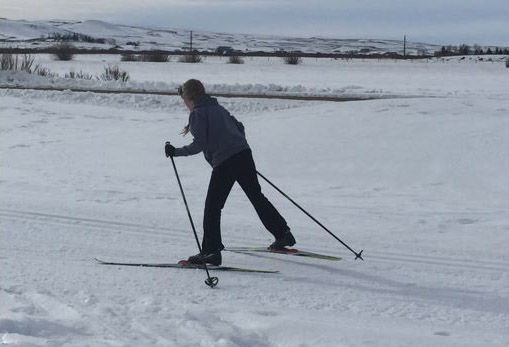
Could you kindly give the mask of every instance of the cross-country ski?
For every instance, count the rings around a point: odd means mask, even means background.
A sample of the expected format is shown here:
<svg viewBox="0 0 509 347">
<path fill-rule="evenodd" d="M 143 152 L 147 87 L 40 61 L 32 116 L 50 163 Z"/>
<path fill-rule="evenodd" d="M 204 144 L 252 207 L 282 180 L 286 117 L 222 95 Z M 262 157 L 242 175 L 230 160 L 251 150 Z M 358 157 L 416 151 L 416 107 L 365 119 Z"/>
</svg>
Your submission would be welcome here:
<svg viewBox="0 0 509 347">
<path fill-rule="evenodd" d="M 313 252 L 305 251 L 294 248 L 289 248 L 275 249 L 268 247 L 228 247 L 223 250 L 227 251 L 241 253 L 272 253 L 288 255 L 305 257 L 318 259 L 329 260 L 337 261 L 342 259 L 341 257 L 329 255 L 321 254 Z"/>
<path fill-rule="evenodd" d="M 142 262 L 138 263 L 130 262 L 119 262 L 107 261 L 96 258 L 93 259 L 101 264 L 106 265 L 126 266 L 141 267 L 173 268 L 186 269 L 204 269 L 204 265 L 195 264 L 191 264 L 184 260 L 180 261 L 176 263 L 148 263 Z M 248 272 L 249 273 L 277 273 L 280 271 L 244 268 L 228 266 L 220 266 L 208 265 L 209 270 L 218 271 Z"/>
</svg>

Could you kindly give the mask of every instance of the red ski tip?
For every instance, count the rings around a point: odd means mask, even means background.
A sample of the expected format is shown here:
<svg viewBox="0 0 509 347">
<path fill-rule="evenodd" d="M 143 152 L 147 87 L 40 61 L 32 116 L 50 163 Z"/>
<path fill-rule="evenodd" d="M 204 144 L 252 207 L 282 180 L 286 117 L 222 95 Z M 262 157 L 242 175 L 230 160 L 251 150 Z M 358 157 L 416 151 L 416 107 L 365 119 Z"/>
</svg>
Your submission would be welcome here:
<svg viewBox="0 0 509 347">
<path fill-rule="evenodd" d="M 181 260 L 177 262 L 179 263 L 177 264 L 184 265 L 189 265 L 189 262 L 186 260 Z"/>
<path fill-rule="evenodd" d="M 300 251 L 297 249 L 293 248 L 289 248 L 285 247 L 281 249 L 279 248 L 273 248 L 269 246 L 268 248 L 267 246 L 267 250 L 271 252 L 282 252 L 293 253 L 297 253 Z"/>
</svg>

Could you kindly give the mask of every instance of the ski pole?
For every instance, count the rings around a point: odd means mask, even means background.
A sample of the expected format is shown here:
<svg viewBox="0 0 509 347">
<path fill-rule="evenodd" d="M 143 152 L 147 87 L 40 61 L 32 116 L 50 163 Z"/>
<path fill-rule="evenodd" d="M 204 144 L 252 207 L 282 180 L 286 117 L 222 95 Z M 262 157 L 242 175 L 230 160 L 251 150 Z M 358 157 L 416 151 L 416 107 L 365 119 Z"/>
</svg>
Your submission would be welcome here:
<svg viewBox="0 0 509 347">
<path fill-rule="evenodd" d="M 363 250 L 357 253 L 350 247 L 340 239 L 333 233 L 315 218 L 280 189 L 268 179 L 258 171 L 257 170 L 257 174 L 261 177 L 275 189 L 285 197 L 304 213 L 315 222 L 332 236 L 349 250 L 356 255 L 355 260 L 359 258 L 363 261 L 362 254 Z"/>
<path fill-rule="evenodd" d="M 182 185 L 179 177 L 175 163 L 173 157 L 170 157 L 172 162 L 175 173 L 178 183 L 183 199 L 187 212 L 191 225 L 194 235 L 196 241 L 198 246 L 199 251 L 201 254 L 201 247 L 199 241 L 193 221 L 191 215 L 186 199 Z M 218 282 L 218 278 L 216 277 L 211 277 L 206 263 L 204 263 L 204 268 L 206 272 L 207 276 L 207 280 L 206 278 L 205 283 L 206 284 L 211 288 L 212 288 L 216 286 Z"/>
</svg>

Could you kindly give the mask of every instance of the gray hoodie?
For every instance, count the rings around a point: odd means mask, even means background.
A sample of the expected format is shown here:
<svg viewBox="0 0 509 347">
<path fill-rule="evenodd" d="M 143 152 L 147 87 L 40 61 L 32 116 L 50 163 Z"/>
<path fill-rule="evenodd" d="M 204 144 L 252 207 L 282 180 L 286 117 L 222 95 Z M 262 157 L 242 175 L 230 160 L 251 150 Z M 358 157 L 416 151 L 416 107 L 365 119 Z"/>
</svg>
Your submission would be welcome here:
<svg viewBox="0 0 509 347">
<path fill-rule="evenodd" d="M 244 127 L 241 122 L 237 121 L 225 108 L 218 104 L 217 99 L 206 95 L 196 102 L 190 113 L 189 120 L 190 131 L 194 138 L 192 143 L 186 146 L 175 149 L 175 156 L 187 156 L 196 154 L 203 151 L 205 158 L 212 167 L 216 167 L 235 154 L 249 148 L 245 135 Z"/>
</svg>

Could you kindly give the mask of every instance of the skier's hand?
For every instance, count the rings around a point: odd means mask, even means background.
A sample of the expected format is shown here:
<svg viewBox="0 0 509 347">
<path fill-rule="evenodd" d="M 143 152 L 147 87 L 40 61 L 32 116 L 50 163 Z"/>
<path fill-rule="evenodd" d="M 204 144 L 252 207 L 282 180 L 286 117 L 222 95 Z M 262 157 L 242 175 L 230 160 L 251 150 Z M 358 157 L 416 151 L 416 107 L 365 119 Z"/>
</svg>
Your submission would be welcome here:
<svg viewBox="0 0 509 347">
<path fill-rule="evenodd" d="M 174 146 L 169 143 L 171 142 L 166 142 L 165 145 L 165 153 L 166 157 L 173 157 L 175 154 L 175 148 Z"/>
</svg>

